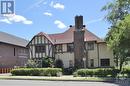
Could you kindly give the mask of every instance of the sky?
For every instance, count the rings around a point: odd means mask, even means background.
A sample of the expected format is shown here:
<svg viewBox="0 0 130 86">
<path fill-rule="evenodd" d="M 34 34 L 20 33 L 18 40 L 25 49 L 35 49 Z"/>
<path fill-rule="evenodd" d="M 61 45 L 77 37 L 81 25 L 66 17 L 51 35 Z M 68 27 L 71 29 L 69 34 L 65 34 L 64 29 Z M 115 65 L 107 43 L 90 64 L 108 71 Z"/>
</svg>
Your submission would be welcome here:
<svg viewBox="0 0 130 86">
<path fill-rule="evenodd" d="M 107 12 L 103 12 L 102 13 L 101 8 L 108 2 L 112 0 L 14 0 L 15 2 L 15 14 L 10 16 L 2 16 L 0 13 L 0 31 L 15 35 L 16 36 L 21 37 L 28 40 L 32 40 L 30 39 L 35 35 L 40 32 L 44 32 L 48 34 L 61 33 L 65 31 L 69 28 L 70 25 L 74 25 L 74 17 L 77 15 L 82 15 L 84 19 L 84 25 L 86 25 L 86 28 L 90 31 L 96 35 L 101 38 L 104 38 L 108 31 L 108 29 L 110 26 L 110 24 L 106 21 L 104 20 L 104 16 L 105 16 Z"/>
</svg>

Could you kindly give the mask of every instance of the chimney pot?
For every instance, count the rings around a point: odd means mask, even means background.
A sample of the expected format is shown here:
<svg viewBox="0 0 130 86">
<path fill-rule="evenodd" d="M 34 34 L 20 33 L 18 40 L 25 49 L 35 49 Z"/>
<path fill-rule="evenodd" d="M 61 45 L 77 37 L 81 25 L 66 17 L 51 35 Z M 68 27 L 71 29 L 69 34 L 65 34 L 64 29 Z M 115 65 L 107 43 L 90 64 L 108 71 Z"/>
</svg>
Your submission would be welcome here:
<svg viewBox="0 0 130 86">
<path fill-rule="evenodd" d="M 86 25 L 83 25 L 83 27 L 86 27 Z"/>
<path fill-rule="evenodd" d="M 72 27 L 72 25 L 68 26 L 71 27 Z"/>
</svg>

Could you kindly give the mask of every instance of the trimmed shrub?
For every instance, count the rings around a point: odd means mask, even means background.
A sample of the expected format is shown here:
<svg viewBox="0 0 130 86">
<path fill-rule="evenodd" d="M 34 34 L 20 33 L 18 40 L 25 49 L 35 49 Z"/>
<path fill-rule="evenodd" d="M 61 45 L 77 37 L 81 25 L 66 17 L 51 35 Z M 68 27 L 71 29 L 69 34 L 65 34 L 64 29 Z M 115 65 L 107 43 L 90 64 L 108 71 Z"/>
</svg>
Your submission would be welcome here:
<svg viewBox="0 0 130 86">
<path fill-rule="evenodd" d="M 92 76 L 102 77 L 106 77 L 111 76 L 112 77 L 116 77 L 116 76 L 119 71 L 118 69 L 106 68 L 97 68 L 95 69 L 80 69 L 75 72 L 74 71 L 74 76 L 79 76 L 83 77 L 87 76 L 94 77 Z"/>
<path fill-rule="evenodd" d="M 19 76 L 57 76 L 57 73 L 62 72 L 62 69 L 60 68 L 21 68 L 17 69 L 13 69 L 11 72 L 12 75 Z"/>
<path fill-rule="evenodd" d="M 30 69 L 21 68 L 19 69 L 13 69 L 11 72 L 12 75 L 18 75 L 25 76 L 30 75 L 31 70 L 30 72 L 31 69 L 29 68 Z"/>
<path fill-rule="evenodd" d="M 74 74 L 75 74 L 82 77 L 89 76 L 93 76 L 95 72 L 94 71 L 93 69 L 81 69 L 77 70 Z"/>
</svg>

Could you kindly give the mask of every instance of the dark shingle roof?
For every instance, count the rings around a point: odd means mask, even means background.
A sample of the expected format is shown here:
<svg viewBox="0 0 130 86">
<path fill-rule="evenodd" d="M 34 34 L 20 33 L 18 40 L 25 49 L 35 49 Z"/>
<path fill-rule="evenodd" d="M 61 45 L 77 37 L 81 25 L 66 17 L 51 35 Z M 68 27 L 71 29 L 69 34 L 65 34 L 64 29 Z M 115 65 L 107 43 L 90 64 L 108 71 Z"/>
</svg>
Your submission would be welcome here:
<svg viewBox="0 0 130 86">
<path fill-rule="evenodd" d="M 26 47 L 26 46 L 28 43 L 28 41 L 22 38 L 18 37 L 15 36 L 7 33 L 3 32 L 0 31 L 0 42 L 6 43 L 18 46 L 25 47 Z"/>
</svg>

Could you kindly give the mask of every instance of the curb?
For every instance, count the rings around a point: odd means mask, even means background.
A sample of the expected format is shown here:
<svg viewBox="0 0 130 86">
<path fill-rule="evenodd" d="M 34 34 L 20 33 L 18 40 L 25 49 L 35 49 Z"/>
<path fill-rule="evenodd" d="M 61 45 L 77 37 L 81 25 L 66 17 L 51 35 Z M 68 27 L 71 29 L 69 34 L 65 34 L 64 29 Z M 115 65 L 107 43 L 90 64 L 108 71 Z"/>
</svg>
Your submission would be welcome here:
<svg viewBox="0 0 130 86">
<path fill-rule="evenodd" d="M 32 78 L 0 78 L 0 80 L 32 80 L 45 81 L 68 81 L 66 82 L 70 81 L 83 82 L 103 82 L 114 83 L 116 81 L 114 80 L 84 80 L 76 79 L 78 80 L 68 79 L 46 79 L 42 78 L 44 79 L 40 78 L 39 79 L 37 78 L 38 79 Z"/>
</svg>

